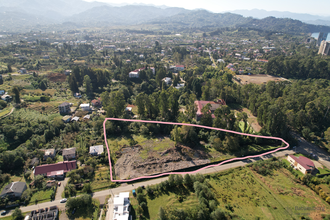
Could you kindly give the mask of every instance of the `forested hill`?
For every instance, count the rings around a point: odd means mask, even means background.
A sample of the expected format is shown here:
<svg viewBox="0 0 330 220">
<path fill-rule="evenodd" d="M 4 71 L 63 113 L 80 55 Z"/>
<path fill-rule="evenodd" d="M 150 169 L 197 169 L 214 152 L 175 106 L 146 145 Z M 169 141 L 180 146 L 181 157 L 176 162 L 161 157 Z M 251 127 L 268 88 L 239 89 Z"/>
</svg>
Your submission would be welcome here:
<svg viewBox="0 0 330 220">
<path fill-rule="evenodd" d="M 323 32 L 330 32 L 330 26 L 313 25 L 304 23 L 298 20 L 283 18 L 268 17 L 263 19 L 255 19 L 251 17 L 244 17 L 241 15 L 230 13 L 212 13 L 205 10 L 200 10 L 198 11 L 193 11 L 189 13 L 175 15 L 167 18 L 159 19 L 149 22 L 153 24 L 162 24 L 163 28 L 165 26 L 170 29 L 194 28 L 211 27 L 219 28 L 224 27 L 234 27 L 251 28 L 269 31 L 281 32 L 290 33 L 300 33 Z"/>
<path fill-rule="evenodd" d="M 66 19 L 68 21 L 79 23 L 89 26 L 92 25 L 98 25 L 99 21 L 109 25 L 129 25 L 141 23 L 159 18 L 169 17 L 178 14 L 184 14 L 190 11 L 182 8 L 178 8 L 172 7 L 163 9 L 152 6 L 128 5 L 127 6 L 119 7 L 105 6 L 95 7 L 84 12 L 72 16 Z"/>
</svg>

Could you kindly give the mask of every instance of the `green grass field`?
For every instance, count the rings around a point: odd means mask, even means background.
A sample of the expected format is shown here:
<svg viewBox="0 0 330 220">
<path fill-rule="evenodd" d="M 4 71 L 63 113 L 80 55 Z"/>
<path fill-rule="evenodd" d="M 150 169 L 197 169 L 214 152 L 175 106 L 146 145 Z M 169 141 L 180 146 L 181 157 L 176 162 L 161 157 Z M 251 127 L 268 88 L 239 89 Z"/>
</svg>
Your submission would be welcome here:
<svg viewBox="0 0 330 220">
<path fill-rule="evenodd" d="M 248 167 L 243 167 L 216 173 L 205 177 L 215 195 L 221 209 L 229 211 L 227 208 L 229 204 L 233 208 L 230 212 L 239 216 L 243 219 L 299 219 L 303 216 L 313 219 L 321 219 L 321 214 L 330 214 L 330 206 L 324 200 L 308 187 L 295 182 L 295 177 L 287 169 L 283 168 L 274 171 L 273 175 L 263 176 L 256 173 Z M 160 207 L 167 208 L 180 208 L 185 209 L 194 207 L 199 205 L 196 195 L 190 190 L 185 190 L 184 194 L 176 194 L 172 192 L 166 192 L 152 199 L 146 196 L 149 216 L 147 219 L 154 220 L 158 218 L 158 212 Z M 138 204 L 136 198 L 131 196 L 131 203 L 135 211 Z M 317 207 L 322 210 L 313 210 L 305 211 L 299 210 L 299 208 L 310 208 Z M 178 196 L 182 196 L 184 200 L 180 203 L 178 200 Z M 330 193 L 329 187 L 325 185 L 325 192 Z M 147 193 L 144 189 L 143 193 Z"/>
<path fill-rule="evenodd" d="M 49 189 L 44 191 L 39 191 L 33 194 L 30 200 L 29 205 L 33 205 L 35 204 L 35 200 L 37 199 L 39 204 L 40 203 L 51 201 L 50 197 L 53 191 L 52 189 Z"/>
<path fill-rule="evenodd" d="M 8 112 L 9 114 L 12 108 L 11 104 L 10 106 L 9 104 L 7 107 L 0 111 L 0 118 L 8 114 Z"/>
</svg>

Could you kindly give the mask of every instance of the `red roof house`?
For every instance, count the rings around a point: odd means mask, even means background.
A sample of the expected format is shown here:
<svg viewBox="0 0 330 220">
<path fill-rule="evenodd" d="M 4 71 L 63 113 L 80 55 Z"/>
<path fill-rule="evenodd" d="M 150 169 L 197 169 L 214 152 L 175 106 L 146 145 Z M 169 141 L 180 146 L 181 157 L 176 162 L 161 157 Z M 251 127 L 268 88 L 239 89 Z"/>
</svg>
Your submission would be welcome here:
<svg viewBox="0 0 330 220">
<path fill-rule="evenodd" d="M 195 105 L 197 106 L 196 116 L 198 120 L 199 119 L 201 118 L 203 114 L 202 111 L 203 107 L 207 105 L 207 104 L 211 104 L 211 109 L 210 109 L 212 114 L 212 118 L 215 118 L 214 114 L 213 114 L 216 109 L 221 107 L 222 105 L 226 105 L 226 102 L 224 100 L 220 99 L 219 100 L 215 102 L 213 101 L 195 101 Z"/>
<path fill-rule="evenodd" d="M 68 172 L 77 168 L 76 160 L 72 161 L 65 161 L 54 164 L 49 164 L 38 166 L 35 168 L 34 173 L 35 177 L 37 175 L 41 175 L 49 177 L 53 177 L 64 176 L 64 174 Z"/>
<path fill-rule="evenodd" d="M 91 102 L 94 107 L 102 106 L 101 105 L 101 101 L 99 100 L 93 99 L 95 100 L 91 100 L 93 101 Z"/>
<path fill-rule="evenodd" d="M 310 173 L 315 169 L 315 167 L 314 163 L 310 159 L 303 156 L 297 157 L 293 155 L 288 155 L 288 156 L 287 160 L 298 170 L 302 172 L 303 174 Z"/>
</svg>

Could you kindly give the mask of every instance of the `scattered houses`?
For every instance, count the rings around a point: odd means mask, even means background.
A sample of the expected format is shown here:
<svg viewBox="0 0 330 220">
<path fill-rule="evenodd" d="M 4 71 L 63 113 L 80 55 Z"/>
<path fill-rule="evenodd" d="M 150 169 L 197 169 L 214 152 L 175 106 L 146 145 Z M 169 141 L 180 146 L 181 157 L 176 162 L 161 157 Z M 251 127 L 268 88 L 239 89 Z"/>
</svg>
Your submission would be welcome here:
<svg viewBox="0 0 330 220">
<path fill-rule="evenodd" d="M 13 182 L 7 185 L 6 185 L 2 192 L 1 191 L 0 197 L 20 198 L 25 190 L 27 189 L 26 183 L 24 182 Z"/>
<path fill-rule="evenodd" d="M 90 146 L 90 152 L 89 150 L 90 155 L 95 156 L 99 156 L 104 152 L 104 148 L 103 145 L 98 145 L 94 146 Z"/>
<path fill-rule="evenodd" d="M 294 168 L 298 170 L 304 174 L 311 173 L 315 168 L 314 162 L 309 159 L 309 158 L 302 156 L 297 157 L 293 155 L 288 155 L 287 159 L 291 164 Z"/>
<path fill-rule="evenodd" d="M 62 153 L 63 159 L 64 160 L 68 161 L 69 160 L 75 159 L 76 157 L 76 148 L 71 148 L 67 149 L 63 149 Z"/>
<path fill-rule="evenodd" d="M 63 179 L 64 178 L 66 173 L 77 168 L 76 160 L 72 161 L 63 161 L 58 163 L 52 164 L 48 164 L 37 166 L 34 171 L 34 175 L 36 176 L 38 175 L 42 175 L 49 178 L 59 178 Z"/>
</svg>

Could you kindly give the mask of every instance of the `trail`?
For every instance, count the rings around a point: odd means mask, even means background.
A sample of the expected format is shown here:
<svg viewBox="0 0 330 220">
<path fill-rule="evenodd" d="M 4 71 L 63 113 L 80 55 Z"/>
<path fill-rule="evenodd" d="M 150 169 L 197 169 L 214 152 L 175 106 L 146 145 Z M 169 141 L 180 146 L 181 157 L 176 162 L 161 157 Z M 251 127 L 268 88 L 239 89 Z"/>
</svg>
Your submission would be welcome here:
<svg viewBox="0 0 330 220">
<path fill-rule="evenodd" d="M 12 114 L 15 108 L 14 106 L 9 113 L 1 117 L 0 118 L 1 119 L 2 119 Z"/>
<path fill-rule="evenodd" d="M 180 175 L 196 173 L 199 171 L 212 167 L 216 167 L 229 162 L 239 160 L 243 160 L 249 158 L 254 158 L 259 157 L 276 152 L 280 150 L 286 149 L 290 146 L 289 145 L 286 141 L 281 138 L 275 137 L 255 135 L 253 134 L 247 134 L 239 132 L 224 129 L 205 126 L 201 125 L 182 123 L 169 122 L 153 121 L 142 120 L 128 119 L 110 118 L 106 118 L 103 124 L 104 132 L 104 136 L 108 154 L 110 173 L 110 177 L 112 182 L 129 182 L 138 180 L 143 179 L 149 179 L 167 175 L 174 174 L 182 174 Z M 221 131 L 235 134 L 253 137 L 260 138 L 276 140 L 279 140 L 283 142 L 283 143 L 287 145 L 285 147 L 281 147 L 271 151 L 262 154 L 250 156 L 242 157 L 235 158 L 227 160 L 217 164 L 211 165 L 206 166 L 197 170 L 189 172 L 168 172 L 156 175 L 148 176 L 144 176 L 127 180 L 115 180 L 113 179 L 112 168 L 111 157 L 109 147 L 107 141 L 105 125 L 108 120 L 113 121 L 137 122 L 146 123 L 163 124 L 172 125 L 189 126 L 203 128 L 213 130 Z"/>
</svg>

